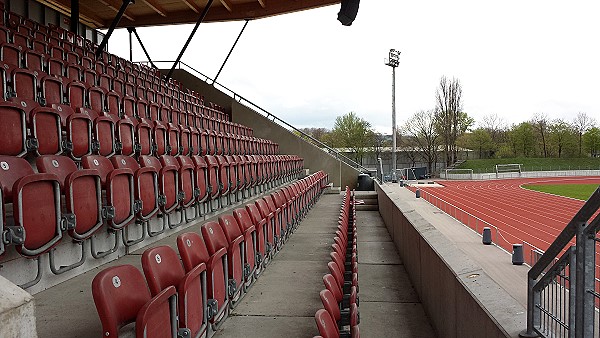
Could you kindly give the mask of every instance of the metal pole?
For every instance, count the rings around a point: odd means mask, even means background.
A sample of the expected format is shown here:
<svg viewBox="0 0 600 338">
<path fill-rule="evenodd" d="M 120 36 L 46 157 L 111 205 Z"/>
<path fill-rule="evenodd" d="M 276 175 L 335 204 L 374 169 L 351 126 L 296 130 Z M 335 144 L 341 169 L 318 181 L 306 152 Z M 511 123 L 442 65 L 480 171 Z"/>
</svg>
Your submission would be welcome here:
<svg viewBox="0 0 600 338">
<path fill-rule="evenodd" d="M 392 67 L 392 125 L 392 169 L 391 176 L 392 182 L 397 182 L 397 175 L 396 171 L 397 169 L 396 146 L 397 148 L 396 139 L 396 122 L 395 99 L 395 68 L 397 67 Z"/>
<path fill-rule="evenodd" d="M 132 30 L 131 28 L 127 28 L 127 29 L 129 33 L 129 39 L 130 55 L 129 53 L 130 59 L 129 57 L 130 62 L 133 62 L 133 56 L 132 39 Z"/>
<path fill-rule="evenodd" d="M 196 32 L 200 24 L 204 19 L 208 12 L 214 0 L 209 0 L 207 4 L 204 8 L 193 29 L 185 44 L 170 70 L 165 79 L 165 81 L 168 81 L 171 77 L 176 67 L 192 39 Z"/>
<path fill-rule="evenodd" d="M 157 68 L 152 61 L 147 50 L 146 49 L 139 36 L 135 27 L 132 27 L 127 29 L 134 33 L 138 41 L 149 62 L 150 64 L 153 68 Z"/>
<path fill-rule="evenodd" d="M 120 7 L 119 11 L 113 20 L 110 26 L 99 47 L 97 48 L 96 53 L 96 57 L 98 58 L 104 50 L 108 42 L 108 41 L 114 30 L 120 21 L 127 7 L 132 1 L 133 0 L 123 0 L 122 6 Z"/>
<path fill-rule="evenodd" d="M 71 0 L 71 9 L 70 26 L 70 30 L 72 33 L 79 34 L 79 23 L 80 11 L 79 0 Z"/>
<path fill-rule="evenodd" d="M 230 50 L 224 61 L 221 66 L 218 72 L 212 82 L 213 86 L 214 85 L 216 81 L 224 67 L 233 51 L 237 44 L 247 25 L 249 21 L 250 20 L 246 20 L 244 25 L 235 41 Z"/>
</svg>

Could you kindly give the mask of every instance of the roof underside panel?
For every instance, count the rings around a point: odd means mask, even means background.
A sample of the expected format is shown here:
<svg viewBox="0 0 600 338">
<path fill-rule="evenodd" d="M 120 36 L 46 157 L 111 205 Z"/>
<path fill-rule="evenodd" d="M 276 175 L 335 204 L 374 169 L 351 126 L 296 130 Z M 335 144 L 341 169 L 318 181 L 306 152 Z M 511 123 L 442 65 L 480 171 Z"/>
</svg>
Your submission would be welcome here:
<svg viewBox="0 0 600 338">
<path fill-rule="evenodd" d="M 135 0 L 135 3 L 129 5 L 118 27 L 133 27 L 193 23 L 197 21 L 208 0 Z M 204 22 L 227 21 L 262 18 L 277 15 L 321 7 L 339 3 L 341 0 L 214 0 Z M 79 0 L 81 21 L 96 28 L 108 28 L 116 15 L 123 2 L 122 0 Z M 70 6 L 71 0 L 36 0 L 70 16 Z"/>
</svg>

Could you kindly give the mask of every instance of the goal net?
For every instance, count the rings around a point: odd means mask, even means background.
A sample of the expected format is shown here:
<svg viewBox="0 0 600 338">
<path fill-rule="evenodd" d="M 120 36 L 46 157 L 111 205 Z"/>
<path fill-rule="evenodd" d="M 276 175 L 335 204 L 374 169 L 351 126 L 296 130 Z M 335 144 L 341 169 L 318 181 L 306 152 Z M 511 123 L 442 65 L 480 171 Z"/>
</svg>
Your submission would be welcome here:
<svg viewBox="0 0 600 338">
<path fill-rule="evenodd" d="M 453 168 L 455 169 L 446 169 L 443 173 L 445 177 L 442 177 L 449 180 L 451 179 L 462 180 L 472 180 L 473 178 L 473 169 L 459 169 Z"/>
<path fill-rule="evenodd" d="M 496 176 L 497 178 L 502 177 L 515 177 L 515 176 L 519 177 L 521 176 L 522 168 L 522 164 L 496 164 L 495 169 L 496 167 Z"/>
</svg>

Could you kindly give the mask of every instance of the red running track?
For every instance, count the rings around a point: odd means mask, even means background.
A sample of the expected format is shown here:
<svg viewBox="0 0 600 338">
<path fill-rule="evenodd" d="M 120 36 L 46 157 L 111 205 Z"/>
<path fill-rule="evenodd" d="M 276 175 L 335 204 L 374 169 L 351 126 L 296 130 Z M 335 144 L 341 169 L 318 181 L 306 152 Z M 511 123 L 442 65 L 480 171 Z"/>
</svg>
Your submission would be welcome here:
<svg viewBox="0 0 600 338">
<path fill-rule="evenodd" d="M 512 252 L 512 244 L 525 242 L 545 251 L 572 218 L 583 205 L 584 201 L 533 191 L 521 188 L 522 184 L 600 184 L 600 177 L 560 177 L 552 178 L 532 178 L 479 181 L 435 181 L 445 187 L 419 187 L 422 197 L 465 224 L 474 229 L 475 221 L 468 213 L 498 228 L 499 236 L 493 233 L 494 242 L 509 252 Z M 527 264 L 531 264 L 530 248 L 524 247 Z M 479 225 L 477 230 L 480 234 L 484 225 Z M 456 207 L 466 212 L 455 211 Z M 454 208 L 445 203 L 453 204 Z"/>
</svg>

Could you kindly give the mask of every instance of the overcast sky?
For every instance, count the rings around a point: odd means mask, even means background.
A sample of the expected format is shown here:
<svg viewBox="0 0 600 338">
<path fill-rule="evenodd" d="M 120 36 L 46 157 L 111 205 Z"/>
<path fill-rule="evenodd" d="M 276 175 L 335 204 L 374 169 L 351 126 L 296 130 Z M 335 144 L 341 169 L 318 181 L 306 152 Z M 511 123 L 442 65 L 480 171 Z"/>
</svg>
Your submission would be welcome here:
<svg viewBox="0 0 600 338">
<path fill-rule="evenodd" d="M 598 38 L 600 30 L 600 1 L 516 0 L 495 1 L 451 0 L 400 1 L 396 0 L 363 0 L 356 20 L 351 27 L 344 27 L 336 20 L 339 5 L 251 21 L 217 81 L 297 127 L 332 127 L 336 117 L 352 111 L 369 121 L 377 131 L 391 133 L 391 95 L 392 69 L 383 63 L 391 47 L 401 51 L 400 64 L 396 71 L 396 105 L 398 126 L 418 110 L 432 109 L 435 105 L 435 91 L 441 76 L 457 77 L 463 86 L 463 109 L 477 120 L 488 114 L 497 114 L 510 123 L 521 122 L 536 113 L 545 113 L 551 118 L 572 119 L 578 111 L 600 119 L 600 44 Z M 245 22 L 202 24 L 182 60 L 210 77 L 214 77 Z M 175 60 L 194 25 L 179 26 L 138 28 L 138 32 L 153 60 Z M 117 29 L 110 40 L 109 51 L 125 57 L 129 56 L 128 32 Z M 134 37 L 134 61 L 145 61 L 145 56 Z"/>
</svg>

